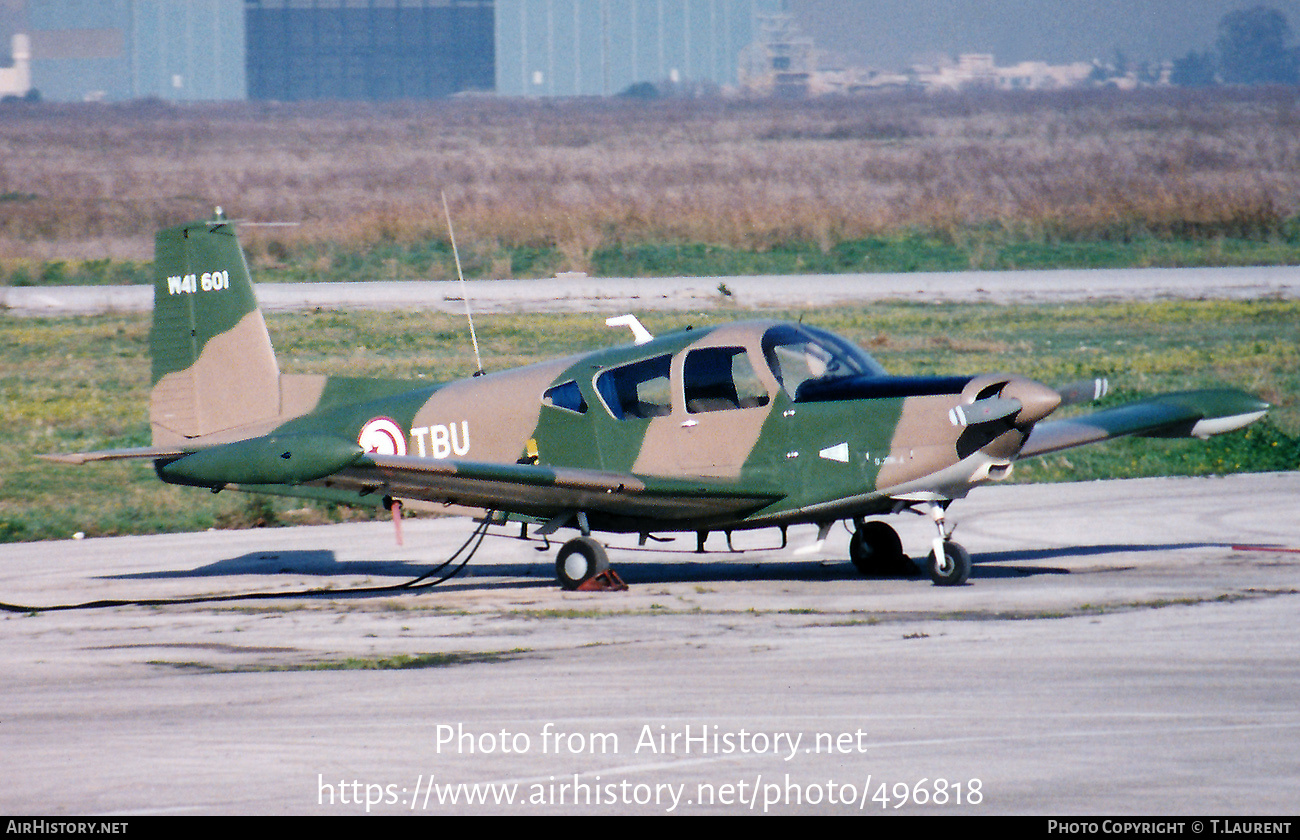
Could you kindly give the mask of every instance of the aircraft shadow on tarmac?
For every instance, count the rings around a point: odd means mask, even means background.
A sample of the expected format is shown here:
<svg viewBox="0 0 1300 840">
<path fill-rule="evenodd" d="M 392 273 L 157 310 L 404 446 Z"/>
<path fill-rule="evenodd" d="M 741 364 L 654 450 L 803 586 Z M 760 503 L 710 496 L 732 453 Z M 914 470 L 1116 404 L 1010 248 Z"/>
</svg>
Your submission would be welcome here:
<svg viewBox="0 0 1300 840">
<path fill-rule="evenodd" d="M 999 563 L 1016 563 L 1020 561 L 1047 560 L 1059 558 L 1101 556 L 1118 554 L 1163 552 L 1202 548 L 1229 548 L 1226 544 L 1197 542 L 1193 543 L 1077 545 L 1047 548 L 988 552 L 973 556 L 972 578 L 1022 577 L 1040 574 L 1071 574 L 1070 570 L 1059 567 L 1023 565 L 989 565 Z M 1125 568 L 1116 566 L 1114 570 L 1119 571 Z"/>
<path fill-rule="evenodd" d="M 373 561 L 339 561 L 332 550 L 286 550 L 252 552 L 188 570 L 164 570 L 107 576 L 103 579 L 157 579 L 289 574 L 321 576 L 365 575 L 371 576 L 414 577 L 424 572 L 426 567 L 406 562 L 377 560 Z"/>
<path fill-rule="evenodd" d="M 771 557 L 770 551 L 705 553 L 677 552 L 688 560 L 672 558 L 669 552 L 647 551 L 644 556 L 630 556 L 614 563 L 617 572 L 630 584 L 705 582 L 858 580 L 861 576 L 847 559 Z M 361 560 L 339 561 L 330 550 L 286 550 L 251 552 L 187 570 L 165 570 L 106 576 L 101 579 L 140 580 L 272 575 L 353 576 L 412 579 L 428 571 L 434 564 L 389 560 Z M 972 578 L 997 578 L 1071 574 L 1066 567 L 1021 562 L 1134 553 L 1166 552 L 1197 548 L 1224 548 L 1220 543 L 1106 544 L 988 552 L 973 556 Z M 494 563 L 475 566 L 472 562 L 459 576 L 438 587 L 444 590 L 483 589 L 554 585 L 552 556 L 540 554 L 534 563 Z M 919 566 L 910 579 L 928 583 L 928 577 Z M 490 581 L 483 578 L 534 578 L 530 581 Z"/>
<path fill-rule="evenodd" d="M 624 563 L 610 561 L 627 583 L 720 582 L 754 580 L 827 581 L 864 579 L 846 558 L 803 558 L 746 559 L 744 554 L 719 554 L 689 555 L 700 559 L 682 560 L 665 559 L 663 555 Z M 1053 559 L 1137 553 L 1166 552 L 1194 548 L 1227 547 L 1216 543 L 1169 543 L 1165 544 L 1105 544 L 980 553 L 973 555 L 971 578 L 989 579 L 1043 575 L 1067 575 L 1072 573 L 1069 568 L 1044 564 L 1021 565 L 1021 561 L 1049 561 Z M 929 577 L 922 567 L 917 567 L 914 575 L 892 575 L 880 579 L 909 579 L 929 585 Z M 912 558 L 914 563 L 921 562 L 921 558 Z"/>
</svg>

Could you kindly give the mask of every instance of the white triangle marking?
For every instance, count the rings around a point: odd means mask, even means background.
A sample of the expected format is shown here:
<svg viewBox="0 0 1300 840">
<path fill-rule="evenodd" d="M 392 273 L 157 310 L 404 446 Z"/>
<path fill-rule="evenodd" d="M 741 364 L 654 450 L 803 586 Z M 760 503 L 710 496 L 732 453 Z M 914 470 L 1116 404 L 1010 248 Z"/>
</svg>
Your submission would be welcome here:
<svg viewBox="0 0 1300 840">
<path fill-rule="evenodd" d="M 819 454 L 824 459 L 847 463 L 849 459 L 847 441 L 821 450 L 820 449 Z"/>
</svg>

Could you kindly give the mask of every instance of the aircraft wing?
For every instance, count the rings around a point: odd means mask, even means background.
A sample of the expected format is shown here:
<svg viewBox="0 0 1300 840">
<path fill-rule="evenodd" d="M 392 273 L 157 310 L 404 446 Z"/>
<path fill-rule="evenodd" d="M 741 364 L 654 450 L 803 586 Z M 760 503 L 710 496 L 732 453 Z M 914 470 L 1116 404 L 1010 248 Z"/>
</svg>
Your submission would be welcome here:
<svg viewBox="0 0 1300 840">
<path fill-rule="evenodd" d="M 1166 394 L 1072 418 L 1037 423 L 1019 454 L 1021 458 L 1041 455 L 1126 435 L 1149 437 L 1206 437 L 1240 428 L 1262 417 L 1270 405 L 1249 394 L 1233 389 L 1212 389 Z"/>
<path fill-rule="evenodd" d="M 632 517 L 650 517 L 667 520 L 718 516 L 757 509 L 783 496 L 776 490 L 741 490 L 734 483 L 710 478 L 660 478 L 588 469 L 434 459 L 369 453 L 354 465 L 332 475 L 324 482 L 328 487 L 363 492 L 381 492 L 393 496 L 548 517 L 568 509 Z"/>
</svg>

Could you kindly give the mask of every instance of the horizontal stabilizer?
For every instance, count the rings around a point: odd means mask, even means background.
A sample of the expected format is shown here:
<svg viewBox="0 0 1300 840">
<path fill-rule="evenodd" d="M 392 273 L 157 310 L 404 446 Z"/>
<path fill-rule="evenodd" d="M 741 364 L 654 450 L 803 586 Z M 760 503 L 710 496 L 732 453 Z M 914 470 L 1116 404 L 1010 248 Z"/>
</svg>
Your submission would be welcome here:
<svg viewBox="0 0 1300 840">
<path fill-rule="evenodd" d="M 186 454 L 188 450 L 174 446 L 152 446 L 148 447 L 127 448 L 73 453 L 38 454 L 34 457 L 53 462 L 78 465 L 101 461 L 140 459 L 152 459 L 176 457 Z"/>
<path fill-rule="evenodd" d="M 1151 437 L 1205 437 L 1241 428 L 1263 417 L 1270 405 L 1251 395 L 1234 389 L 1212 389 L 1165 394 L 1074 418 L 1043 422 L 1036 425 L 1019 454 L 1021 458 L 1040 455 L 1127 435 Z"/>
</svg>

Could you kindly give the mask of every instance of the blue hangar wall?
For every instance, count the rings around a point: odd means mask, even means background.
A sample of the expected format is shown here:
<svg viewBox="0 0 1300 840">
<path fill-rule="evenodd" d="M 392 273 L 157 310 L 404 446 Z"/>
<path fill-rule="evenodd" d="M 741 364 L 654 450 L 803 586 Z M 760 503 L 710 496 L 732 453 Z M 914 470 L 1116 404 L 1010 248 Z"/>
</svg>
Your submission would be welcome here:
<svg viewBox="0 0 1300 840">
<path fill-rule="evenodd" d="M 735 85 L 740 51 L 758 37 L 761 15 L 783 12 L 783 0 L 496 0 L 496 92 L 506 96 L 614 95 L 638 83 L 672 82 Z"/>
</svg>

